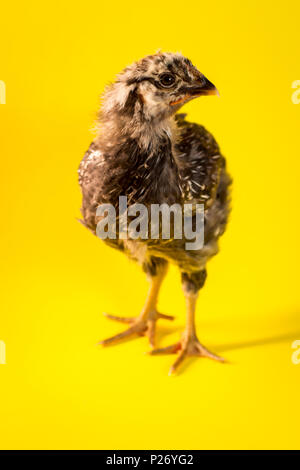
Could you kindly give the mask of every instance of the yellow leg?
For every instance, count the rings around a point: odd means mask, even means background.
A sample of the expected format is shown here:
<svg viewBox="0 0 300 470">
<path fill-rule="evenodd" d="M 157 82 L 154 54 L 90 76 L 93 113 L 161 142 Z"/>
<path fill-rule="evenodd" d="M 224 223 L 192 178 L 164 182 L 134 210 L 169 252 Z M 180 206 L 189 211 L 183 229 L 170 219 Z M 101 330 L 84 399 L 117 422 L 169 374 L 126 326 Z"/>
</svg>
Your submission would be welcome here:
<svg viewBox="0 0 300 470">
<path fill-rule="evenodd" d="M 139 316 L 137 317 L 121 317 L 108 314 L 103 314 L 108 318 L 119 322 L 126 323 L 131 325 L 128 329 L 114 336 L 99 342 L 99 344 L 105 346 L 117 343 L 123 339 L 136 335 L 146 335 L 149 339 L 151 347 L 154 347 L 155 341 L 155 335 L 156 321 L 161 318 L 162 319 L 173 320 L 174 317 L 162 314 L 157 311 L 157 301 L 160 288 L 167 271 L 167 265 L 163 265 L 157 272 L 156 276 L 148 276 L 150 285 L 145 304 Z"/>
<path fill-rule="evenodd" d="M 195 315 L 196 303 L 198 295 L 197 293 L 185 293 L 186 305 L 186 310 L 187 314 L 186 327 L 182 336 L 181 341 L 165 348 L 156 349 L 149 353 L 153 355 L 179 353 L 175 362 L 172 366 L 169 372 L 169 376 L 175 373 L 180 365 L 186 357 L 191 356 L 205 357 L 219 361 L 224 362 L 224 359 L 214 354 L 204 347 L 199 341 L 196 334 L 195 321 Z"/>
</svg>

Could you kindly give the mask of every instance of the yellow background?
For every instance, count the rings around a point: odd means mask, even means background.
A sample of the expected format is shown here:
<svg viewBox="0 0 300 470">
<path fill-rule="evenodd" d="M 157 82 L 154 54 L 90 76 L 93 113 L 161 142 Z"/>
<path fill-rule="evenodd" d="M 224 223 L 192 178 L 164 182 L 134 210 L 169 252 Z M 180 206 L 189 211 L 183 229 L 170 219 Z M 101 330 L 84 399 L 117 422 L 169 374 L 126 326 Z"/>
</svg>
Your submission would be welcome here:
<svg viewBox="0 0 300 470">
<path fill-rule="evenodd" d="M 300 365 L 291 363 L 292 341 L 300 339 L 299 234 L 300 105 L 292 104 L 292 82 L 300 78 L 299 57 L 300 3 L 296 1 L 160 1 L 64 2 L 6 2 L 1 6 L 0 77 L 7 86 L 7 105 L 0 105 L 1 199 L 1 249 L 2 253 L 0 338 L 7 346 L 7 365 L 0 365 L 0 448 L 223 449 L 299 448 L 299 420 Z M 119 331 L 123 326 L 102 318 L 101 311 L 124 315 L 136 315 L 142 307 L 148 285 L 139 267 L 107 247 L 77 222 L 81 200 L 77 179 L 77 167 L 92 138 L 91 133 L 102 89 L 125 65 L 159 49 L 183 52 L 220 90 L 221 98 L 201 98 L 184 107 L 190 119 L 203 124 L 214 134 L 220 144 L 234 179 L 231 221 L 221 243 L 221 253 L 209 264 L 207 284 L 200 296 L 197 313 L 198 334 L 203 343 L 229 360 L 231 364 L 223 365 L 206 360 L 191 360 L 176 378 L 166 376 L 174 356 L 150 357 L 142 355 L 149 348 L 144 338 L 103 350 L 96 346 L 97 341 Z M 184 303 L 177 269 L 171 268 L 160 297 L 160 311 L 176 315 L 175 324 L 160 323 L 159 344 L 168 344 L 178 338 L 184 325 Z"/>
</svg>

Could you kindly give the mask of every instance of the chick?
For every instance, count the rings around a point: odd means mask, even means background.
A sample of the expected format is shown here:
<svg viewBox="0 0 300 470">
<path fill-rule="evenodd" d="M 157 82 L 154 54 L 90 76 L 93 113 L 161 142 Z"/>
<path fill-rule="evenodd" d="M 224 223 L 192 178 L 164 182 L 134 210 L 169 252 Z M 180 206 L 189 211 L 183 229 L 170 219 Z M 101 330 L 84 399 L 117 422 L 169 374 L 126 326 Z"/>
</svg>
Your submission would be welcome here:
<svg viewBox="0 0 300 470">
<path fill-rule="evenodd" d="M 109 203 L 118 208 L 120 196 L 127 196 L 128 204 L 141 203 L 147 206 L 154 204 L 179 204 L 183 207 L 185 203 L 204 204 L 204 244 L 199 250 L 187 250 L 185 237 L 176 240 L 171 235 L 168 240 L 156 239 L 105 239 L 106 243 L 123 252 L 141 265 L 150 282 L 149 292 L 143 309 L 137 318 L 129 318 L 107 315 L 108 318 L 128 324 L 128 328 L 119 334 L 100 342 L 105 346 L 134 335 L 147 335 L 154 349 L 156 323 L 158 319 L 170 320 L 174 318 L 160 313 L 157 309 L 158 294 L 169 262 L 177 265 L 181 273 L 182 287 L 186 302 L 186 327 L 179 342 L 165 348 L 151 350 L 150 355 L 177 353 L 177 358 L 169 373 L 173 374 L 187 356 L 205 357 L 222 361 L 222 358 L 211 352 L 200 343 L 196 335 L 195 318 L 196 303 L 199 291 L 205 284 L 207 261 L 218 252 L 218 239 L 225 229 L 229 212 L 229 188 L 231 181 L 225 167 L 225 161 L 214 138 L 203 126 L 185 121 L 185 115 L 175 114 L 185 103 L 197 97 L 218 94 L 217 89 L 187 58 L 177 53 L 158 53 L 146 57 L 126 68 L 118 75 L 116 81 L 105 90 L 99 115 L 99 132 L 82 160 L 78 172 L 83 197 L 82 208 L 83 224 L 95 234 L 98 220 L 96 213 L 99 204 Z"/>
</svg>

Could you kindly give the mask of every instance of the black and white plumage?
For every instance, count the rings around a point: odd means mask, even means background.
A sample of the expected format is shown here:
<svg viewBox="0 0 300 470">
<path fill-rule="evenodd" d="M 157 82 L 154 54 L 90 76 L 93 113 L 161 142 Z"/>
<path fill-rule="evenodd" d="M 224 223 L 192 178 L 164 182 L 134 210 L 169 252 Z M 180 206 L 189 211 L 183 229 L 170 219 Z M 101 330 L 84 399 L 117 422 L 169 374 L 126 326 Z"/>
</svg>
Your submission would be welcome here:
<svg viewBox="0 0 300 470">
<path fill-rule="evenodd" d="M 194 314 L 197 295 L 206 278 L 206 263 L 218 250 L 218 239 L 225 229 L 229 211 L 229 200 L 228 191 L 230 180 L 225 167 L 225 161 L 213 136 L 202 126 L 187 122 L 184 115 L 175 115 L 182 105 L 195 97 L 217 93 L 216 88 L 182 54 L 157 53 L 127 67 L 107 89 L 103 96 L 103 102 L 99 117 L 99 132 L 80 164 L 79 177 L 83 197 L 82 208 L 83 223 L 95 233 L 97 224 L 96 209 L 102 203 L 112 203 L 117 209 L 119 196 L 127 196 L 128 204 L 141 203 L 147 206 L 151 204 L 198 203 L 204 204 L 205 214 L 204 247 L 199 251 L 185 250 L 186 239 L 152 240 L 105 240 L 113 247 L 121 250 L 140 263 L 150 279 L 150 291 L 145 307 L 137 318 L 110 317 L 130 324 L 130 329 L 101 343 L 105 345 L 135 333 L 148 334 L 152 346 L 154 343 L 155 324 L 158 318 L 170 318 L 157 312 L 156 303 L 159 289 L 169 261 L 177 265 L 182 273 L 182 283 L 187 302 L 187 327 L 180 343 L 161 350 L 153 350 L 152 354 L 179 352 L 178 358 L 171 371 L 175 371 L 186 355 L 197 355 L 219 359 L 200 344 L 196 336 L 194 321 Z"/>
</svg>

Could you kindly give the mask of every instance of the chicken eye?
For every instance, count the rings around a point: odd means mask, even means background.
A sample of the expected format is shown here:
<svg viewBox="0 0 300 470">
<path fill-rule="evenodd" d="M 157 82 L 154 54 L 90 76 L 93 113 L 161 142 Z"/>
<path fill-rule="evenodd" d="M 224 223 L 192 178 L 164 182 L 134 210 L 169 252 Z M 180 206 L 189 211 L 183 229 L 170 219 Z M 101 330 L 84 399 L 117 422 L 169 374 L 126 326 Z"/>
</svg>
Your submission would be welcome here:
<svg viewBox="0 0 300 470">
<path fill-rule="evenodd" d="M 173 75 L 169 73 L 163 73 L 159 78 L 160 84 L 165 87 L 170 87 L 175 84 L 175 79 L 174 75 Z"/>
</svg>

